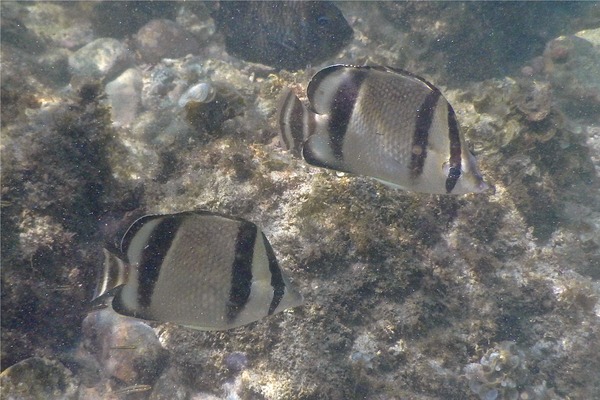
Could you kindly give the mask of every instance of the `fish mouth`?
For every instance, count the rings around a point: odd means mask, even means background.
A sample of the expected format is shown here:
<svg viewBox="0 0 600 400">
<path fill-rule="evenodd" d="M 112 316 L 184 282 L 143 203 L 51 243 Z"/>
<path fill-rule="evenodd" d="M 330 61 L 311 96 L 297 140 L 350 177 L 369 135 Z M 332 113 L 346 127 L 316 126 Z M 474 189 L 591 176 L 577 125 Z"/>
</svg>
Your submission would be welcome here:
<svg viewBox="0 0 600 400">
<path fill-rule="evenodd" d="M 484 181 L 483 182 L 483 178 L 479 183 L 478 188 L 479 192 L 485 192 L 490 191 L 490 194 L 494 195 L 496 193 L 496 189 L 495 185 L 489 184 Z"/>
</svg>

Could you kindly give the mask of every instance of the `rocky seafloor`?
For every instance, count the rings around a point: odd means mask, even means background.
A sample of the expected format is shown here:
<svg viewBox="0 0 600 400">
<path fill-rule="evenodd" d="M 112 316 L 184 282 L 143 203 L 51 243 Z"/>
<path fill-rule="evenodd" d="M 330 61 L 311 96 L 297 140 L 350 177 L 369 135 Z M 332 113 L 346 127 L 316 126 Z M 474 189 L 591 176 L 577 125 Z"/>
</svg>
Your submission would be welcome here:
<svg viewBox="0 0 600 400">
<path fill-rule="evenodd" d="M 280 71 L 229 56 L 210 16 L 211 4 L 142 2 L 128 3 L 74 3 L 2 2 L 1 43 L 2 268 L 1 399 L 600 399 L 600 9 L 599 4 L 467 3 L 336 3 L 354 30 L 354 40 L 330 61 L 298 71 Z M 408 69 L 437 84 L 452 105 L 492 192 L 461 196 L 423 195 L 391 189 L 369 178 L 346 175 L 309 166 L 278 147 L 276 119 L 278 94 L 287 86 L 301 90 L 320 67 L 336 62 L 389 65 Z M 171 324 L 147 323 L 89 307 L 103 246 L 124 220 L 145 213 L 168 213 L 200 208 L 247 218 L 262 227 L 282 264 L 305 295 L 305 305 L 243 327 L 223 332 L 201 332 Z"/>
</svg>

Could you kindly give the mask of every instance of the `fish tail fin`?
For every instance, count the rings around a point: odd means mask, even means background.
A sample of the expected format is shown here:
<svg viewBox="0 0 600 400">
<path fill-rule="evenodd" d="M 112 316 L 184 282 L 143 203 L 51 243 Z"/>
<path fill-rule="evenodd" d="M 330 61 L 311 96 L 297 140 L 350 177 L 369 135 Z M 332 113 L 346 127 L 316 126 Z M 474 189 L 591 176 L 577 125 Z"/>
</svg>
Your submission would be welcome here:
<svg viewBox="0 0 600 400">
<path fill-rule="evenodd" d="M 291 152 L 294 157 L 301 158 L 302 147 L 307 138 L 314 133 L 316 124 L 316 114 L 305 106 L 290 88 L 286 88 L 280 97 L 279 104 L 279 114 L 278 118 L 279 126 L 279 138 L 282 147 Z"/>
<path fill-rule="evenodd" d="M 122 286 L 127 282 L 129 271 L 129 265 L 117 255 L 105 248 L 103 249 L 104 259 L 103 268 L 99 277 L 92 301 L 94 303 L 101 299 L 114 294 L 116 290 Z"/>
</svg>

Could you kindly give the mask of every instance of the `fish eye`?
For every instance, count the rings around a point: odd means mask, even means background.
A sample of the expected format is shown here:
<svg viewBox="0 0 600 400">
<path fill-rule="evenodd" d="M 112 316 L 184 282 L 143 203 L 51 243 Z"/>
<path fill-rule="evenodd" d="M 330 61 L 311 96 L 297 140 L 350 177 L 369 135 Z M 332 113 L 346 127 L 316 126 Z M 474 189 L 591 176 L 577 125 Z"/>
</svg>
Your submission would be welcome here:
<svg viewBox="0 0 600 400">
<path fill-rule="evenodd" d="M 330 20 L 328 17 L 324 16 L 320 16 L 317 18 L 317 22 L 319 26 L 325 26 L 329 24 Z"/>
<path fill-rule="evenodd" d="M 461 177 L 462 173 L 461 168 L 459 167 L 452 167 L 449 169 L 448 178 L 460 179 L 459 178 Z"/>
</svg>

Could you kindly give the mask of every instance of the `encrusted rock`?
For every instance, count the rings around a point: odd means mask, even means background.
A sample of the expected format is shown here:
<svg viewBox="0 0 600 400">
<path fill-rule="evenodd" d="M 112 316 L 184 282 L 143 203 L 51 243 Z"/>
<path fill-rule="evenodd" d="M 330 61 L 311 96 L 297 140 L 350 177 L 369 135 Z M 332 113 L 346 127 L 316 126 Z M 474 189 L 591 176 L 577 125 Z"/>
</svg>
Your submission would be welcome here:
<svg viewBox="0 0 600 400">
<path fill-rule="evenodd" d="M 74 377 L 71 371 L 58 361 L 36 357 L 32 357 L 24 360 L 4 370 L 0 376 L 0 385 L 2 388 L 2 399 L 13 400 L 28 400 L 61 399 L 68 400 L 73 399 L 77 399 L 77 393 L 79 385 L 78 379 Z"/>
<path fill-rule="evenodd" d="M 78 50 L 69 57 L 69 67 L 74 75 L 86 78 L 101 79 L 109 79 L 117 75 L 132 63 L 132 57 L 127 47 L 120 41 L 110 38 L 99 38 L 84 46 Z"/>
<path fill-rule="evenodd" d="M 600 48 L 592 31 L 586 31 L 583 35 L 562 36 L 549 42 L 544 52 L 545 72 L 552 86 L 553 90 L 557 93 L 560 105 L 563 110 L 573 117 L 596 121 L 600 112 Z"/>
<path fill-rule="evenodd" d="M 517 107 L 526 117 L 529 121 L 536 122 L 544 120 L 551 113 L 552 95 L 550 89 L 550 85 L 546 82 L 533 81 L 530 85 L 524 85 L 521 88 L 521 92 L 517 100 Z"/>
<path fill-rule="evenodd" d="M 176 23 L 172 21 L 164 19 L 157 19 L 149 22 L 140 29 L 137 34 L 135 39 L 138 50 L 146 61 L 154 63 L 159 61 L 164 58 L 179 58 L 191 53 L 195 53 L 199 50 L 199 45 L 195 38 L 184 30 Z"/>
<path fill-rule="evenodd" d="M 154 383 L 167 364 L 168 353 L 161 345 L 153 329 L 146 324 L 138 320 L 122 316 L 116 313 L 110 308 L 91 312 L 83 322 L 83 330 L 85 337 L 85 346 L 97 359 L 108 375 L 116 378 L 128 385 L 150 385 Z"/>
</svg>

